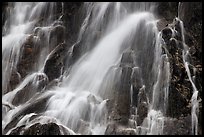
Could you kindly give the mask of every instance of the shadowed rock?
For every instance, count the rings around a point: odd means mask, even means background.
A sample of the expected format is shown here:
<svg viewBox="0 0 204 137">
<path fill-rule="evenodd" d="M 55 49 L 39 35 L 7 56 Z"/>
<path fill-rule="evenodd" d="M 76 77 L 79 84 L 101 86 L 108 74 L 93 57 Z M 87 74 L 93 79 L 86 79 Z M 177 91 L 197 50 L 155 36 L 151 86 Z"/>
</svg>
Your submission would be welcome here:
<svg viewBox="0 0 204 137">
<path fill-rule="evenodd" d="M 61 135 L 60 131 L 60 127 L 55 123 L 52 123 L 44 124 L 37 123 L 33 125 L 28 128 L 24 129 L 24 126 L 17 127 L 16 129 L 12 130 L 12 132 L 8 135 Z"/>
<path fill-rule="evenodd" d="M 67 54 L 68 50 L 67 48 L 68 48 L 66 44 L 62 43 L 58 45 L 50 54 L 47 60 L 46 61 L 45 66 L 43 72 L 44 70 L 44 72 L 48 77 L 49 81 L 51 81 L 55 79 L 60 77 L 60 75 L 62 75 L 64 71 L 64 64 L 65 64 L 64 60 Z"/>
</svg>

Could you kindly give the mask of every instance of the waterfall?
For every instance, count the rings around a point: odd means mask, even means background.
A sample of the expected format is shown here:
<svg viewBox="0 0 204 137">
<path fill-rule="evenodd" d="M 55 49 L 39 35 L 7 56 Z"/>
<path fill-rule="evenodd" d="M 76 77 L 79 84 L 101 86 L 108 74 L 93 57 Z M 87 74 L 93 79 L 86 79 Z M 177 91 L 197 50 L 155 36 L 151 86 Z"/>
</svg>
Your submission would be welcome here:
<svg viewBox="0 0 204 137">
<path fill-rule="evenodd" d="M 158 19 L 155 14 L 157 3 L 147 2 L 136 2 L 132 3 L 128 2 L 85 2 L 79 9 L 82 21 L 78 32 L 71 37 L 69 25 L 78 24 L 77 22 L 66 24 L 69 21 L 77 18 L 71 14 L 74 8 L 69 10 L 70 14 L 66 12 L 67 8 L 65 3 L 30 2 L 26 3 L 15 2 L 8 5 L 7 17 L 3 25 L 2 46 L 2 134 L 10 134 L 19 130 L 24 129 L 21 134 L 37 123 L 44 124 L 55 123 L 59 126 L 60 134 L 89 135 L 106 134 L 110 123 L 114 122 L 118 124 L 118 130 L 131 129 L 135 134 L 150 135 L 159 135 L 163 134 L 164 124 L 167 114 L 169 90 L 171 77 L 170 68 L 170 62 L 167 53 L 163 53 L 162 47 L 165 43 L 157 27 Z M 182 32 L 182 41 L 184 46 L 183 55 L 183 61 L 190 81 L 193 87 L 192 106 L 192 133 L 197 135 L 197 126 L 198 122 L 197 115 L 198 102 L 197 97 L 198 92 L 193 81 L 189 70 L 188 57 L 188 48 L 185 42 L 184 33 L 184 28 L 180 20 Z M 119 113 L 124 104 L 126 104 L 128 124 L 121 123 L 116 120 Z M 141 111 L 146 108 L 147 115 L 141 116 Z M 123 99 L 124 94 L 129 100 L 120 100 L 119 96 Z M 109 109 L 111 101 L 113 108 Z M 121 119 L 127 115 L 121 114 Z"/>
</svg>

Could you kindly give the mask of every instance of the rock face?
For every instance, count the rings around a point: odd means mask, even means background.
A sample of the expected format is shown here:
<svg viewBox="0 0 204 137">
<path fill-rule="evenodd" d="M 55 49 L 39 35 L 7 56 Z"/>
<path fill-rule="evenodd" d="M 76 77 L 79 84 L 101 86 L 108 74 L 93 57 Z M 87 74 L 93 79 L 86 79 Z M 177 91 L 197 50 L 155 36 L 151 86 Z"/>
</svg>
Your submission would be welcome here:
<svg viewBox="0 0 204 137">
<path fill-rule="evenodd" d="M 184 122 L 185 116 L 191 115 L 191 109 L 190 100 L 193 93 L 193 89 L 191 84 L 188 78 L 186 70 L 184 66 L 182 54 L 183 48 L 180 23 L 178 20 L 174 19 L 171 23 L 167 24 L 162 30 L 162 36 L 166 44 L 166 48 L 168 52 L 168 56 L 170 60 L 171 74 L 170 86 L 169 93 L 169 100 L 168 104 L 167 115 L 171 117 L 177 118 Z M 194 75 L 196 80 L 194 81 L 197 88 L 199 92 L 198 98 L 202 98 L 201 94 L 202 90 L 201 82 L 202 70 L 199 66 L 202 66 L 202 59 L 201 55 L 202 51 L 201 44 L 202 46 L 201 35 L 202 22 L 201 18 L 202 12 L 202 4 L 198 2 L 193 3 L 189 2 L 181 2 L 178 6 L 178 14 L 179 18 L 183 21 L 185 30 L 184 32 L 185 42 L 189 47 L 189 54 L 188 58 L 191 64 L 189 67 L 191 75 Z M 186 132 L 178 129 L 178 133 L 173 132 L 168 134 L 191 134 L 191 129 L 192 128 L 188 127 Z M 199 123 L 198 135 L 202 133 L 201 126 Z M 198 115 L 198 120 L 201 121 L 200 112 Z M 174 39 L 172 33 L 175 33 Z M 171 31 L 175 29 L 177 31 Z M 190 117 L 188 120 L 191 121 Z"/>
<path fill-rule="evenodd" d="M 172 20 L 174 17 L 178 15 L 178 11 L 177 13 L 178 7 L 178 2 L 159 2 L 157 6 L 157 14 L 160 18 L 163 17 L 168 21 L 168 20 Z"/>
</svg>

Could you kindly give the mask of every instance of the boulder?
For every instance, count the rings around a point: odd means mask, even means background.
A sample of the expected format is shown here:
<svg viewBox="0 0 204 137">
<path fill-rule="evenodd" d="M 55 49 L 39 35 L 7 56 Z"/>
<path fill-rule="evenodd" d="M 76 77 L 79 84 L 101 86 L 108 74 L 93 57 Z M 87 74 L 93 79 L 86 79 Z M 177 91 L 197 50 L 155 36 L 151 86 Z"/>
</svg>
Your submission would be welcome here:
<svg viewBox="0 0 204 137">
<path fill-rule="evenodd" d="M 55 79 L 60 77 L 63 74 L 64 70 L 64 66 L 65 62 L 64 61 L 68 51 L 68 48 L 66 44 L 64 43 L 59 44 L 52 52 L 51 52 L 46 61 L 43 72 L 46 74 L 49 80 L 49 82 Z"/>
<path fill-rule="evenodd" d="M 60 127 L 55 123 L 51 123 L 43 124 L 37 123 L 35 124 L 34 124 L 31 126 L 27 128 L 23 128 L 25 127 L 25 125 L 18 127 L 11 131 L 12 132 L 8 135 L 61 135 L 60 131 Z"/>
</svg>

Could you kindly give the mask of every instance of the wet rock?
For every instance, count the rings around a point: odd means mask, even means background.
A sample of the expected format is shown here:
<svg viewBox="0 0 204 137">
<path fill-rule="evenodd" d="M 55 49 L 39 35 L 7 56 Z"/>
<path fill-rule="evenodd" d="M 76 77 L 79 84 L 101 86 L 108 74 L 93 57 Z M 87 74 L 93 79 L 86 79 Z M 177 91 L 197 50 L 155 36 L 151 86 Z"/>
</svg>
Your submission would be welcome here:
<svg viewBox="0 0 204 137">
<path fill-rule="evenodd" d="M 192 131 L 191 128 L 191 116 L 189 115 L 185 117 L 180 117 L 177 119 L 172 119 L 172 118 L 165 120 L 164 124 L 164 128 L 163 133 L 165 135 L 189 135 L 193 134 L 190 132 Z"/>
<path fill-rule="evenodd" d="M 163 17 L 167 20 L 171 20 L 175 17 L 177 16 L 177 12 L 178 2 L 159 2 L 157 6 L 158 11 L 157 9 L 156 13 L 157 15 L 162 18 Z"/>
<path fill-rule="evenodd" d="M 35 124 L 30 127 L 24 131 L 23 135 L 60 135 L 60 129 L 58 125 L 54 123 L 42 124 L 39 123 Z"/>
<path fill-rule="evenodd" d="M 181 2 L 179 6 L 179 8 L 178 15 L 183 22 L 184 22 L 184 26 L 189 29 L 191 29 L 190 26 L 191 26 L 197 25 L 197 23 L 201 21 L 200 19 L 202 18 L 202 3 L 200 2 Z M 196 24 L 194 24 L 195 22 Z"/>
<path fill-rule="evenodd" d="M 75 43 L 78 36 L 78 33 L 81 26 L 82 22 L 83 21 L 85 17 L 85 13 L 81 12 L 81 8 L 83 7 L 83 3 L 81 2 L 63 2 L 64 6 L 64 13 L 62 19 L 62 20 L 64 24 L 62 24 L 66 27 L 65 34 L 65 35 L 67 39 L 65 39 L 65 42 L 70 44 L 70 45 L 74 44 L 74 41 Z"/>
<path fill-rule="evenodd" d="M 25 125 L 23 125 L 18 127 L 17 127 L 11 131 L 9 135 L 23 135 L 21 134 L 25 131 L 24 130 Z"/>
<path fill-rule="evenodd" d="M 119 125 L 115 123 L 112 123 L 108 125 L 105 132 L 105 135 L 136 135 L 136 130 L 131 128 L 129 128 Z"/>
<path fill-rule="evenodd" d="M 117 125 L 112 123 L 108 125 L 105 132 L 105 135 L 116 135 L 116 133 Z"/>
<path fill-rule="evenodd" d="M 168 25 L 169 29 L 174 30 L 174 29 L 177 31 L 174 31 L 175 35 L 173 39 L 172 36 L 170 32 L 170 30 L 165 32 L 165 27 L 162 31 L 162 37 L 164 38 L 168 55 L 170 61 L 171 75 L 170 85 L 169 94 L 169 102 L 167 111 L 167 115 L 173 117 L 180 117 L 181 115 L 185 115 L 185 116 L 191 113 L 189 108 L 188 105 L 190 98 L 191 98 L 193 89 L 188 77 L 187 74 L 186 70 L 184 66 L 182 53 L 183 51 L 183 45 L 181 35 L 181 30 L 180 21 L 176 19 L 174 19 L 172 23 Z M 189 67 L 191 75 L 193 75 L 194 74 L 192 65 L 195 64 L 195 60 L 199 61 L 201 59 L 194 59 L 197 57 L 194 57 L 198 52 L 197 46 L 195 40 L 195 39 L 192 34 L 189 30 L 185 24 L 184 27 L 184 35 L 186 44 L 190 47 L 189 50 L 188 60 L 191 65 L 189 65 Z M 191 13 L 189 14 L 193 14 L 195 13 Z M 199 84 L 195 84 L 198 85 L 199 88 Z"/>
<path fill-rule="evenodd" d="M 142 86 L 142 81 L 141 72 L 139 68 L 138 67 L 134 67 L 133 70 L 131 78 L 132 89 L 133 87 L 132 91 L 133 89 L 132 93 L 133 91 L 132 96 L 132 105 L 137 107 L 138 103 L 138 95 L 139 91 Z"/>
<path fill-rule="evenodd" d="M 169 23 L 170 25 L 171 21 L 167 21 L 165 18 L 161 18 L 157 23 L 157 27 L 159 31 L 163 30 L 164 28 L 168 26 Z"/>
<path fill-rule="evenodd" d="M 72 56 L 72 64 L 75 62 L 81 57 L 83 48 L 81 42 L 76 43 L 73 47 Z"/>
<path fill-rule="evenodd" d="M 118 135 L 136 135 L 136 130 L 132 128 L 126 128 L 124 129 L 120 129 L 117 134 Z"/>
<path fill-rule="evenodd" d="M 34 96 L 37 92 L 41 92 L 43 88 L 47 85 L 48 81 L 48 79 L 46 75 L 44 74 L 37 74 L 34 78 L 29 81 L 25 86 L 17 91 L 17 92 L 12 102 L 13 105 L 18 105 L 24 103 Z M 17 90 L 19 89 L 15 89 L 16 90 Z"/>
<path fill-rule="evenodd" d="M 53 26 L 50 32 L 49 42 L 50 46 L 50 49 L 52 50 L 57 46 L 55 45 L 59 45 L 59 44 L 64 42 L 65 38 L 65 34 L 64 36 L 65 32 L 65 27 L 61 25 L 55 25 L 57 26 Z"/>
<path fill-rule="evenodd" d="M 167 27 L 163 29 L 162 32 L 162 37 L 164 40 L 166 42 L 170 40 L 171 37 L 172 39 L 172 30 L 169 28 Z"/>
<path fill-rule="evenodd" d="M 14 106 L 11 104 L 7 102 L 2 102 L 2 119 L 3 119 L 5 115 L 6 117 L 6 113 L 11 110 L 14 109 Z"/>
<path fill-rule="evenodd" d="M 20 59 L 17 65 L 17 70 L 21 76 L 23 78 L 31 72 L 36 66 L 35 66 L 37 58 L 39 54 L 39 49 L 37 37 L 33 35 L 29 35 L 23 44 L 22 47 L 22 54 Z"/>
<path fill-rule="evenodd" d="M 45 66 L 43 72 L 44 70 L 44 72 L 48 77 L 49 81 L 51 81 L 59 77 L 63 74 L 64 70 L 63 70 L 65 62 L 64 63 L 64 59 L 67 53 L 68 49 L 67 50 L 67 45 L 63 43 L 61 44 L 59 44 L 50 54 L 47 60 L 46 61 Z"/>
<path fill-rule="evenodd" d="M 52 81 L 47 84 L 49 85 L 47 85 L 45 90 L 49 90 L 53 88 L 54 87 L 58 86 L 60 83 L 59 79 L 56 79 L 52 80 Z"/>
<path fill-rule="evenodd" d="M 16 87 L 20 82 L 22 80 L 21 77 L 20 73 L 19 73 L 14 69 L 12 72 L 10 79 L 10 84 L 9 82 L 10 87 L 9 91 L 11 91 L 16 88 Z"/>
<path fill-rule="evenodd" d="M 79 125 L 80 125 L 77 132 L 83 135 L 87 135 L 90 134 L 89 130 L 89 126 L 90 126 L 88 122 L 81 120 L 80 121 Z"/>
<path fill-rule="evenodd" d="M 37 98 L 39 96 L 35 96 L 37 97 L 32 99 L 34 100 L 33 101 L 24 105 L 24 107 L 17 112 L 12 118 L 10 122 L 6 125 L 4 131 L 3 129 L 2 134 L 6 134 L 9 130 L 16 126 L 16 125 L 20 120 L 22 117 L 23 116 L 30 113 L 40 113 L 44 112 L 44 111 L 46 107 L 47 102 L 51 95 L 47 95 L 39 98 Z"/>
<path fill-rule="evenodd" d="M 137 114 L 138 116 L 136 120 L 137 120 L 137 125 L 141 125 L 143 121 L 147 116 L 148 112 L 148 106 L 147 99 L 145 91 L 145 88 L 143 87 L 141 88 L 140 88 L 138 96 L 138 101 Z"/>
<path fill-rule="evenodd" d="M 130 113 L 130 102 L 131 104 L 130 100 L 131 100 L 130 94 L 131 80 L 132 68 L 128 67 L 123 67 L 122 70 L 120 85 L 119 89 L 118 90 L 116 101 L 117 103 L 115 104 L 117 104 L 116 108 L 118 115 L 120 115 L 122 117 L 120 121 L 122 122 L 120 123 L 127 124 Z M 121 101 L 122 100 L 124 101 Z"/>
<path fill-rule="evenodd" d="M 132 67 L 133 67 L 134 63 L 134 59 L 133 61 L 134 56 L 133 53 L 134 55 L 133 51 L 129 51 L 129 50 L 125 52 L 122 54 L 122 56 L 120 66 L 121 67 L 127 66 Z"/>
<path fill-rule="evenodd" d="M 178 117 L 182 115 L 180 114 L 184 114 L 186 115 L 190 113 L 190 110 L 191 109 L 187 108 L 188 103 L 185 96 L 181 95 L 184 94 L 181 89 L 175 88 L 175 86 L 176 85 L 172 84 L 169 90 L 169 96 L 168 103 L 167 116 L 169 116 L 178 118 Z M 179 92 L 180 90 L 181 92 L 181 93 Z"/>
<path fill-rule="evenodd" d="M 56 123 L 52 123 L 44 124 L 37 123 L 27 128 L 23 128 L 25 127 L 24 125 L 19 127 L 18 127 L 11 132 L 10 135 L 61 135 L 60 130 L 60 128 Z"/>
</svg>

